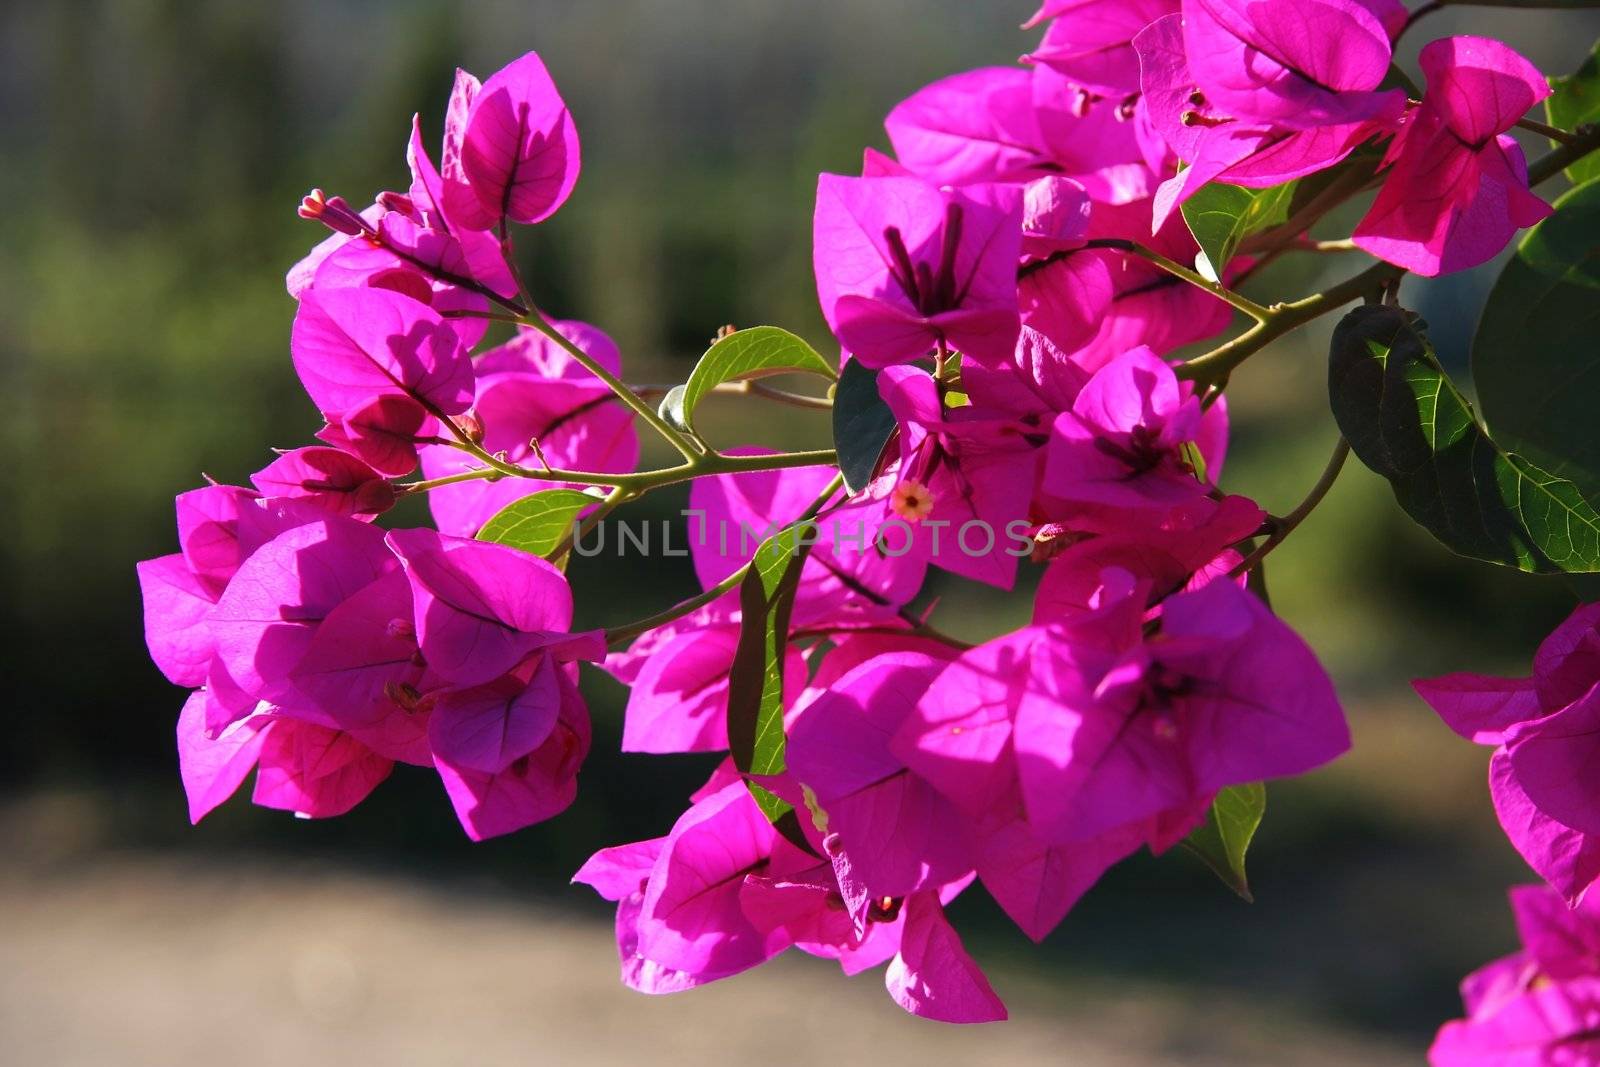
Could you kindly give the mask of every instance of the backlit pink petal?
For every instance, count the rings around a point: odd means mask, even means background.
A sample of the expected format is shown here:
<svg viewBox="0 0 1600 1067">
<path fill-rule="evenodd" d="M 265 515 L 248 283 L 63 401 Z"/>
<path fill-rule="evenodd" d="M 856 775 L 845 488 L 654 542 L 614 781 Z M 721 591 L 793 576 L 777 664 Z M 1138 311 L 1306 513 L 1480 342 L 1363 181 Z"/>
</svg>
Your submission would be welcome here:
<svg viewBox="0 0 1600 1067">
<path fill-rule="evenodd" d="M 1514 733 L 1505 748 L 1513 770 L 1525 794 L 1543 814 L 1582 834 L 1600 836 L 1600 797 L 1593 787 L 1594 769 L 1600 765 L 1600 684 L 1569 706 Z"/>
<path fill-rule="evenodd" d="M 212 593 L 193 574 L 180 553 L 139 562 L 137 570 L 143 598 L 145 636 L 150 655 L 163 674 L 175 685 L 193 687 L 203 685 L 216 647 L 206 623 L 215 602 Z"/>
<path fill-rule="evenodd" d="M 270 723 L 264 718 L 251 718 L 233 724 L 214 738 L 208 736 L 206 728 L 208 694 L 203 689 L 190 694 L 180 714 L 177 729 L 177 746 L 180 772 L 188 800 L 190 822 L 195 823 L 231 796 L 256 765 L 263 741 L 263 731 Z"/>
<path fill-rule="evenodd" d="M 540 222 L 555 212 L 573 191 L 580 169 L 580 149 L 576 126 L 546 68 L 537 54 L 531 51 L 487 79 L 473 98 L 461 145 L 460 168 L 472 195 L 471 200 L 459 193 L 460 187 L 450 182 L 445 189 L 446 206 L 452 218 L 468 229 L 488 229 L 502 216 L 527 224 Z"/>
<path fill-rule="evenodd" d="M 939 340 L 983 363 L 1004 362 L 1014 348 L 1018 326 L 1016 272 L 1021 240 L 1021 189 L 1011 186 L 976 186 L 958 190 L 937 187 L 914 178 L 854 178 L 825 174 L 819 178 L 814 228 L 814 260 L 819 298 L 825 318 L 846 349 L 872 368 L 910 361 L 929 353 Z"/>
<path fill-rule="evenodd" d="M 646 889 L 639 921 L 639 954 L 668 968 L 716 977 L 737 972 L 764 962 L 786 945 L 782 935 L 759 931 L 744 914 L 738 900 L 745 876 L 769 857 L 776 833 L 742 783 L 734 783 L 693 807 L 675 824 Z"/>
<path fill-rule="evenodd" d="M 1433 41 L 1422 49 L 1417 60 L 1428 81 L 1428 99 L 1457 137 L 1468 145 L 1478 144 L 1510 128 L 1550 94 L 1550 86 L 1534 65 L 1504 43 L 1484 37 L 1458 36 Z"/>
<path fill-rule="evenodd" d="M 220 658 L 234 680 L 248 693 L 273 703 L 295 704 L 299 696 L 288 675 L 306 653 L 317 625 L 342 602 L 398 565 L 383 542 L 383 531 L 348 518 L 329 518 L 287 531 L 256 551 L 240 568 L 213 613 L 210 625 Z"/>
<path fill-rule="evenodd" d="M 1096 94 L 1125 96 L 1139 92 L 1139 64 L 1130 42 L 1146 25 L 1180 10 L 1179 0 L 1071 0 L 1066 4 L 1045 5 L 1054 8 L 1053 21 L 1039 46 L 1025 59 L 1051 66 L 1078 85 Z"/>
<path fill-rule="evenodd" d="M 657 861 L 667 839 L 663 837 L 600 850 L 590 857 L 573 877 L 571 882 L 589 885 L 605 900 L 619 901 L 641 891 Z"/>
<path fill-rule="evenodd" d="M 977 872 L 985 888 L 1028 938 L 1041 943 L 1106 870 L 1145 843 L 1142 826 L 1126 826 L 1088 840 L 1062 846 L 1047 843 L 1032 830 L 1020 812 L 999 808 L 982 820 L 973 835 L 978 844 Z"/>
<path fill-rule="evenodd" d="M 1534 870 L 1570 903 L 1577 903 L 1600 874 L 1600 838 L 1577 831 L 1544 814 L 1529 798 L 1517 774 L 1510 756 L 1502 749 L 1491 758 L 1489 776 L 1491 797 L 1498 818 L 1511 843 Z"/>
<path fill-rule="evenodd" d="M 1437 678 L 1414 680 L 1411 686 L 1458 735 L 1479 744 L 1496 745 L 1504 743 L 1510 730 L 1521 723 L 1541 718 L 1545 715 L 1531 680 L 1501 678 L 1472 674 L 1454 674 Z"/>
<path fill-rule="evenodd" d="M 1509 895 L 1519 937 L 1526 953 L 1547 978 L 1559 980 L 1595 975 L 1600 968 L 1600 920 L 1596 913 L 1600 906 L 1600 900 L 1587 899 L 1574 909 L 1559 894 L 1544 885 L 1513 886 Z"/>
<path fill-rule="evenodd" d="M 1361 121 L 1397 113 L 1404 101 L 1403 90 L 1374 91 L 1388 72 L 1392 54 L 1387 30 L 1378 17 L 1357 0 L 1183 0 L 1183 31 L 1190 68 L 1209 105 L 1235 117 L 1297 128 Z"/>
<path fill-rule="evenodd" d="M 455 686 L 481 685 L 505 674 L 531 652 L 564 635 L 571 621 L 572 599 L 564 575 L 547 561 L 510 547 L 437 534 L 427 530 L 391 531 L 388 542 L 406 569 L 415 600 L 417 639 L 430 669 Z"/>
<path fill-rule="evenodd" d="M 410 714 L 396 707 L 390 692 L 391 685 L 419 685 L 423 672 L 414 631 L 411 590 L 404 574 L 396 567 L 341 602 L 317 626 L 290 675 L 296 689 L 333 723 L 352 733 L 375 727 L 386 716 Z"/>
<path fill-rule="evenodd" d="M 345 814 L 368 795 L 392 770 L 393 762 L 373 752 L 349 734 L 306 722 L 279 720 L 267 731 L 261 749 L 253 802 L 261 806 L 291 811 L 303 817 L 320 818 Z"/>
<path fill-rule="evenodd" d="M 1548 709 L 1563 707 L 1584 695 L 1600 677 L 1600 602 L 1581 605 L 1541 643 L 1534 657 L 1533 671 L 1540 702 Z"/>
<path fill-rule="evenodd" d="M 928 85 L 892 109 L 884 123 L 899 163 L 916 175 L 940 185 L 963 185 L 975 182 L 1014 180 L 1035 171 L 1045 159 L 1033 107 L 1031 73 L 1015 67 L 979 69 L 947 77 Z"/>
<path fill-rule="evenodd" d="M 437 759 L 437 766 L 444 788 L 467 835 L 476 842 L 505 834 L 551 818 L 568 809 L 577 793 L 577 774 L 590 748 L 591 730 L 587 709 L 571 675 L 564 669 L 556 673 L 561 695 L 559 719 L 536 750 L 513 761 L 501 772 L 490 774 Z"/>
<path fill-rule="evenodd" d="M 891 750 L 891 740 L 949 657 L 897 651 L 875 657 L 841 677 L 802 710 L 790 728 L 787 755 L 789 773 L 810 788 L 818 803 L 828 812 L 828 829 L 835 848 L 847 854 L 852 872 L 876 897 L 904 895 L 955 880 L 972 869 L 971 849 L 957 828 L 959 814 L 952 804 L 904 766 Z"/>
<path fill-rule="evenodd" d="M 890 963 L 885 982 L 894 1001 L 911 1014 L 944 1022 L 969 1023 L 1000 1021 L 1007 1018 L 1006 1009 L 977 965 L 967 953 L 932 892 L 913 895 L 904 904 L 906 915 L 899 953 Z"/>
<path fill-rule="evenodd" d="M 332 514 L 369 519 L 392 506 L 395 498 L 394 488 L 383 475 L 355 456 L 337 448 L 312 446 L 288 451 L 266 467 L 251 476 L 252 483 L 267 497 L 304 498 L 319 505 Z"/>
<path fill-rule="evenodd" d="M 1014 686 L 1024 673 L 1031 645 L 1044 638 L 1042 630 L 1026 629 L 995 639 L 963 653 L 945 668 L 918 702 L 915 714 L 906 718 L 890 743 L 891 752 L 914 772 L 969 813 L 977 813 L 1002 800 L 1015 773 L 1010 751 Z"/>
<path fill-rule="evenodd" d="M 1431 1067 L 1543 1067 L 1558 1064 L 1582 1065 L 1600 1059 L 1600 978 L 1587 977 L 1573 981 L 1539 987 L 1511 1000 L 1489 1015 L 1447 1023 L 1438 1033 L 1428 1054 Z"/>
<path fill-rule="evenodd" d="M 381 473 L 392 478 L 406 475 L 416 468 L 418 457 L 416 438 L 429 417 L 423 408 L 409 397 L 401 395 L 382 395 L 346 413 L 323 413 L 329 422 L 315 436 L 320 440 L 352 454 Z"/>
<path fill-rule="evenodd" d="M 541 745 L 555 727 L 561 706 L 562 690 L 557 674 L 559 669 L 553 657 L 541 656 L 531 678 L 525 680 L 515 674 L 483 686 L 442 693 L 434 704 L 429 727 L 430 744 L 437 758 L 460 769 L 497 774 Z"/>
<path fill-rule="evenodd" d="M 1197 590 L 1174 597 L 1163 608 L 1163 631 L 1173 645 L 1156 653 L 1165 665 L 1182 670 L 1199 683 L 1183 702 L 1188 719 L 1188 750 L 1198 793 L 1212 793 L 1226 786 L 1300 774 L 1328 762 L 1349 749 L 1350 735 L 1332 683 L 1307 645 L 1255 597 L 1229 582 L 1212 582 Z M 1178 651 L 1188 638 L 1215 635 L 1216 646 L 1208 650 Z M 1248 631 L 1228 632 L 1240 616 L 1248 620 Z"/>
<path fill-rule="evenodd" d="M 385 289 L 353 288 L 309 291 L 301 299 L 291 338 L 291 350 L 297 371 L 312 400 L 322 412 L 343 413 L 360 408 L 379 396 L 400 395 L 432 404 L 446 414 L 459 414 L 471 404 L 473 373 L 470 360 L 457 335 L 432 309 L 406 296 Z"/>
</svg>

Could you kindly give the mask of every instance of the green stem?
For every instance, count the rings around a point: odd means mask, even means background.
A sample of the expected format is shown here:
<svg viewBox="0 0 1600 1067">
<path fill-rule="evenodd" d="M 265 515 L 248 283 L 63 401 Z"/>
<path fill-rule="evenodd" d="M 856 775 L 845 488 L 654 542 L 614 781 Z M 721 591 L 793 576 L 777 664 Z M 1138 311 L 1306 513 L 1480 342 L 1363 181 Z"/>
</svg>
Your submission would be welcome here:
<svg viewBox="0 0 1600 1067">
<path fill-rule="evenodd" d="M 1380 261 L 1358 275 L 1322 292 L 1292 303 L 1275 305 L 1267 311 L 1267 317 L 1228 342 L 1175 368 L 1178 378 L 1213 383 L 1226 378 L 1239 364 L 1272 341 L 1293 331 L 1320 316 L 1374 291 L 1399 278 L 1404 272 L 1403 268 Z"/>
<path fill-rule="evenodd" d="M 1559 173 L 1575 162 L 1600 148 L 1600 124 L 1583 124 L 1572 131 L 1571 140 L 1543 156 L 1528 167 L 1529 185 L 1537 185 Z"/>
<path fill-rule="evenodd" d="M 1258 323 L 1266 321 L 1270 314 L 1270 310 L 1242 295 L 1157 252 L 1133 241 L 1115 238 L 1091 240 L 1085 244 L 1086 248 L 1110 248 L 1130 253 L 1142 258 L 1168 273 L 1206 291 L 1255 319 Z"/>
<path fill-rule="evenodd" d="M 510 463 L 489 453 L 468 440 L 452 445 L 485 464 L 484 468 L 463 472 L 426 483 L 406 483 L 408 492 L 421 491 L 411 486 L 433 487 L 433 483 L 448 484 L 479 479 L 493 481 L 505 476 L 625 489 L 636 495 L 653 489 L 707 475 L 750 472 L 837 464 L 837 453 L 830 449 L 763 455 L 731 456 L 714 453 L 694 456 L 692 460 L 676 466 L 648 471 L 625 473 L 581 471 L 550 467 L 531 467 Z"/>
<path fill-rule="evenodd" d="M 1397 281 L 1405 272 L 1402 268 L 1379 261 L 1360 274 L 1325 291 L 1292 303 L 1272 305 L 1251 329 L 1220 346 L 1177 367 L 1177 374 L 1181 378 L 1214 384 L 1226 378 L 1239 364 L 1274 340 L 1339 307 Z M 1584 124 L 1573 132 L 1571 141 L 1546 154 L 1529 166 L 1529 184 L 1537 185 L 1559 173 L 1574 162 L 1600 149 L 1600 124 Z"/>
<path fill-rule="evenodd" d="M 669 424 L 647 403 L 618 378 L 602 366 L 535 311 L 531 311 L 519 321 L 548 337 L 611 389 L 621 401 L 653 428 L 689 461 L 701 457 L 701 453 L 682 432 Z"/>
<path fill-rule="evenodd" d="M 1525 118 L 1519 120 L 1515 125 L 1520 128 L 1542 135 L 1563 145 L 1571 145 L 1577 141 L 1577 136 L 1573 133 L 1533 119 Z"/>
<path fill-rule="evenodd" d="M 1272 531 L 1264 542 L 1230 571 L 1230 577 L 1236 577 L 1249 572 L 1289 536 L 1323 501 L 1339 476 L 1350 453 L 1350 444 L 1341 435 L 1321 475 L 1303 501 L 1287 515 L 1273 520 Z"/>
</svg>

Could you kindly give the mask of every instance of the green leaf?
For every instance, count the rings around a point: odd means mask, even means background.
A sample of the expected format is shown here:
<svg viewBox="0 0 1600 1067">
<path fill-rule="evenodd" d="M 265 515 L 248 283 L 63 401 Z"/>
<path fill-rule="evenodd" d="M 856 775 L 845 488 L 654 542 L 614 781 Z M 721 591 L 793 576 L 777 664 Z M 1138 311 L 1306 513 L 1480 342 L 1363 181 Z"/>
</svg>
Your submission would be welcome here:
<svg viewBox="0 0 1600 1067">
<path fill-rule="evenodd" d="M 1568 192 L 1556 202 L 1556 212 L 1526 234 L 1489 295 L 1473 344 L 1472 369 L 1484 418 L 1496 439 L 1553 474 L 1576 483 L 1591 502 L 1600 502 L 1600 433 L 1596 433 L 1596 401 L 1600 396 L 1600 282 L 1600 182 L 1590 182 Z"/>
<path fill-rule="evenodd" d="M 1220 281 L 1220 276 L 1244 239 L 1249 236 L 1287 221 L 1290 204 L 1294 196 L 1296 183 L 1292 182 L 1260 190 L 1249 189 L 1213 182 L 1203 186 L 1182 204 L 1182 213 L 1202 251 L 1196 262 L 1197 271 L 1214 281 Z"/>
<path fill-rule="evenodd" d="M 800 338 L 778 327 L 759 326 L 733 332 L 716 341 L 699 360 L 686 383 L 668 393 L 659 410 L 663 417 L 679 428 L 692 429 L 694 412 L 701 400 L 722 383 L 789 373 L 813 373 L 832 379 L 836 376 L 832 365 Z"/>
<path fill-rule="evenodd" d="M 727 722 L 731 755 L 738 770 L 747 775 L 779 775 L 786 767 L 783 725 L 783 679 L 790 617 L 801 572 L 812 543 L 803 526 L 790 526 L 766 539 L 757 549 L 748 572 L 740 585 L 741 629 L 729 675 Z M 754 783 L 749 783 L 753 795 L 773 823 L 793 810 L 790 805 Z"/>
<path fill-rule="evenodd" d="M 1226 885 L 1247 902 L 1253 902 L 1246 875 L 1245 855 L 1263 818 L 1266 804 L 1266 791 L 1262 783 L 1225 787 L 1217 794 L 1203 824 L 1196 829 L 1181 843 L 1210 867 Z"/>
<path fill-rule="evenodd" d="M 1566 76 L 1548 78 L 1553 92 L 1544 102 L 1548 124 L 1571 131 L 1582 124 L 1600 121 L 1600 42 L 1595 48 L 1575 73 Z M 1591 153 L 1565 169 L 1566 176 L 1576 185 L 1600 176 L 1600 158 Z"/>
<path fill-rule="evenodd" d="M 1353 452 L 1371 469 L 1388 479 L 1403 510 L 1448 547 L 1459 554 L 1536 573 L 1600 571 L 1600 516 L 1574 485 L 1499 447 L 1479 424 L 1465 400 L 1443 372 L 1414 315 L 1395 307 L 1371 305 L 1354 309 L 1335 328 L 1330 358 L 1329 385 L 1332 411 Z"/>
<path fill-rule="evenodd" d="M 549 489 L 514 501 L 490 518 L 479 531 L 478 539 L 511 546 L 542 557 L 550 554 L 567 539 L 580 512 L 600 502 L 595 496 L 574 489 Z"/>
<path fill-rule="evenodd" d="M 871 480 L 884 449 L 897 424 L 893 413 L 882 399 L 878 389 L 878 372 L 865 367 L 856 359 L 844 365 L 836 390 L 832 415 L 833 433 L 839 468 L 850 493 L 860 493 Z"/>
</svg>

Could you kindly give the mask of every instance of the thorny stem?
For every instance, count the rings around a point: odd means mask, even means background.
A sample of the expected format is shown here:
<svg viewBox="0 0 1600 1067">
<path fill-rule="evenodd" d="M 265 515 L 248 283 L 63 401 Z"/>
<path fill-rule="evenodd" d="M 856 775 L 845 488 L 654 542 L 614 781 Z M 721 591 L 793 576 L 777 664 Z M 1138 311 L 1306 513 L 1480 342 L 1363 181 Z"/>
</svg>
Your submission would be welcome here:
<svg viewBox="0 0 1600 1067">
<path fill-rule="evenodd" d="M 1405 272 L 1402 268 L 1383 262 L 1378 262 L 1359 274 L 1326 290 L 1295 302 L 1272 305 L 1251 329 L 1220 346 L 1177 367 L 1176 372 L 1180 378 L 1213 384 L 1222 380 L 1238 365 L 1272 341 L 1345 304 L 1394 284 Z M 1542 157 L 1528 167 L 1530 185 L 1538 184 L 1557 174 L 1577 160 L 1600 149 L 1600 125 L 1586 124 L 1573 131 L 1572 140 Z M 1209 283 L 1201 288 L 1214 291 Z"/>
<path fill-rule="evenodd" d="M 634 496 L 653 489 L 707 475 L 761 471 L 836 464 L 838 455 L 831 449 L 765 455 L 729 456 L 716 453 L 694 455 L 693 460 L 676 466 L 649 471 L 622 473 L 579 471 L 550 467 L 532 467 L 511 463 L 468 440 L 451 443 L 486 466 L 427 482 L 400 483 L 405 492 L 414 492 L 444 484 L 475 480 L 496 481 L 504 476 L 625 489 Z"/>
<path fill-rule="evenodd" d="M 1259 322 L 1264 322 L 1270 313 L 1268 309 L 1236 292 L 1157 252 L 1130 240 L 1108 238 L 1091 240 L 1086 243 L 1085 248 L 1106 248 L 1127 252 L 1142 258 L 1168 273 L 1210 293 Z M 1019 273 L 1024 276 L 1050 260 L 1024 266 Z"/>
<path fill-rule="evenodd" d="M 602 366 L 535 311 L 530 310 L 520 321 L 548 337 L 613 391 L 623 403 L 635 412 L 688 460 L 700 458 L 702 454 L 681 431 L 667 423 L 656 411 L 618 378 Z"/>
<path fill-rule="evenodd" d="M 1350 444 L 1341 436 L 1318 480 L 1301 503 L 1287 515 L 1271 520 L 1271 532 L 1265 541 L 1230 571 L 1230 577 L 1237 577 L 1252 570 L 1300 525 L 1324 499 L 1337 479 L 1350 453 Z"/>
<path fill-rule="evenodd" d="M 1535 120 L 1527 118 L 1522 118 L 1515 125 L 1520 128 L 1542 135 L 1563 145 L 1572 145 L 1579 139 L 1575 133 Z"/>
</svg>

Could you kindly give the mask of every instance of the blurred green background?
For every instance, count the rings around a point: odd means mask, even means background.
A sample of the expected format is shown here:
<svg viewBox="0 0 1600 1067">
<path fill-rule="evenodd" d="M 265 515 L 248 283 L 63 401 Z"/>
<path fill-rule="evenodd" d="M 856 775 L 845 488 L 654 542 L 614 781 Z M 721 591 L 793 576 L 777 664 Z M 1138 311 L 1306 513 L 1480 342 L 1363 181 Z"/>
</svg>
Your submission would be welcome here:
<svg viewBox="0 0 1600 1067">
<path fill-rule="evenodd" d="M 542 930 L 583 930 L 582 1009 L 649 1040 L 663 1062 L 694 1046 L 693 1022 L 770 1019 L 797 1052 L 823 1032 L 835 1057 L 883 1059 L 884 1041 L 1074 1063 L 1413 1062 L 1438 1022 L 1458 1011 L 1455 981 L 1513 941 L 1502 890 L 1530 876 L 1496 829 L 1482 780 L 1487 753 L 1452 736 L 1405 687 L 1407 677 L 1466 668 L 1522 673 L 1537 641 L 1574 603 L 1565 587 L 1453 559 L 1405 521 L 1382 482 L 1352 464 L 1326 504 L 1270 562 L 1273 604 L 1322 654 L 1351 710 L 1357 748 L 1336 767 L 1275 787 L 1251 861 L 1257 904 L 1238 903 L 1186 856 L 1131 860 L 1106 879 L 1041 949 L 1028 944 L 977 891 L 961 902 L 959 921 L 979 959 L 1022 989 L 1010 1037 L 953 1035 L 902 1019 L 874 984 L 799 967 L 689 995 L 680 1007 L 625 995 L 609 972 L 603 905 L 563 883 L 592 848 L 664 832 L 714 760 L 617 756 L 622 690 L 603 677 L 587 680 L 597 737 L 576 807 L 558 820 L 482 846 L 464 840 L 433 777 L 405 767 L 347 819 L 307 824 L 236 801 L 191 830 L 175 773 L 171 726 L 182 697 L 147 663 L 133 561 L 173 551 L 171 497 L 210 476 L 236 483 L 319 425 L 289 366 L 283 272 L 322 234 L 293 215 L 297 197 L 314 184 L 357 202 L 406 183 L 403 144 L 415 110 L 433 142 L 455 64 L 485 75 L 530 47 L 543 54 L 579 122 L 586 162 L 577 193 L 555 219 L 519 239 L 526 275 L 547 310 L 600 324 L 620 342 L 633 381 L 679 381 L 720 324 L 780 323 L 827 347 L 810 277 L 810 207 L 818 170 L 853 171 L 894 102 L 943 73 L 1012 60 L 1031 45 L 1023 5 L 933 0 L 482 2 L 477 3 L 66 1 L 0 10 L 0 126 L 6 145 L 0 176 L 0 392 L 9 402 L 0 485 L 11 523 L 0 543 L 0 610 L 9 711 L 0 752 L 0 940 L 22 945 L 0 984 L 0 1030 L 19 1036 L 31 1062 L 185 1062 L 180 1055 L 69 1056 L 183 1008 L 185 965 L 228 951 L 206 935 L 226 914 L 269 930 L 304 915 L 303 938 L 351 928 L 327 902 L 420 886 L 433 895 L 394 921 L 427 926 L 442 912 L 481 914 L 522 933 L 483 949 L 483 970 L 531 984 L 491 1022 L 508 1041 L 577 1025 L 532 991 L 561 980 L 559 960 L 529 970 Z M 1254 359 L 1229 391 L 1236 434 L 1224 484 L 1283 512 L 1312 484 L 1335 437 L 1322 392 L 1326 322 Z M 1600 27 L 1594 16 L 1469 11 L 1431 17 L 1401 53 L 1451 31 L 1503 36 L 1552 73 L 1575 68 Z M 598 558 L 573 565 L 583 613 L 595 625 L 645 615 L 692 589 L 692 575 L 672 561 Z M 1443 357 L 1459 372 L 1492 269 L 1404 290 L 1431 323 Z M 257 1024 L 265 1050 L 313 1040 L 326 1052 L 380 1024 L 369 996 L 363 1023 L 291 1007 Z M 819 446 L 825 419 L 719 408 L 718 440 Z M 951 628 L 979 637 L 1025 617 L 1027 599 L 941 584 Z M 1284 260 L 1251 284 L 1260 299 L 1298 296 L 1354 264 Z M 459 942 L 416 937 L 407 987 L 449 970 Z M 267 946 L 240 959 L 258 982 L 305 982 Z M 93 993 L 109 974 L 144 1007 L 118 1015 Z M 569 1035 L 558 1062 L 605 1061 L 616 1050 Z M 150 955 L 151 945 L 181 931 L 194 942 L 185 962 Z M 634 513 L 672 515 L 683 499 L 663 492 Z M 393 1046 L 389 1062 L 434 1062 L 415 1042 Z M 335 975 L 368 973 L 368 949 L 352 950 Z M 306 1005 L 331 996 L 314 956 Z M 479 1025 L 450 1048 L 488 1040 Z"/>
</svg>

